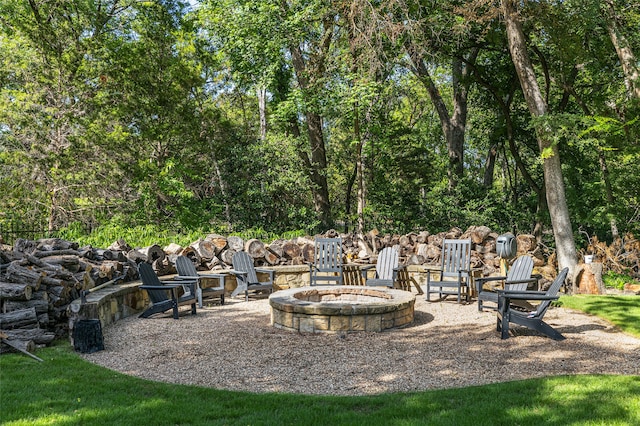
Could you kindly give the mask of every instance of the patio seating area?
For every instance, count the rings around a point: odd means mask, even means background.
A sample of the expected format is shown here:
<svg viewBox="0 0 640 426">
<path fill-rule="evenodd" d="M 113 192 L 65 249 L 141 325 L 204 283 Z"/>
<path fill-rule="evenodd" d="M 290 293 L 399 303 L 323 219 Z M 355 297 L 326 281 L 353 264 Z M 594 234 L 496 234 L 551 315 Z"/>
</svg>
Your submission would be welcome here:
<svg viewBox="0 0 640 426">
<path fill-rule="evenodd" d="M 331 395 L 359 395 L 460 387 L 552 375 L 605 373 L 640 375 L 640 339 L 622 333 L 606 322 L 590 315 L 555 307 L 548 310 L 544 320 L 566 337 L 565 341 L 554 341 L 526 328 L 514 328 L 518 338 L 502 340 L 496 329 L 496 313 L 492 311 L 478 312 L 476 303 L 459 304 L 454 300 L 443 302 L 426 302 L 424 295 L 416 297 L 414 323 L 404 328 L 375 332 L 325 334 L 295 333 L 273 327 L 270 323 L 270 308 L 266 296 L 245 302 L 243 296 L 227 300 L 224 305 L 205 306 L 194 316 L 184 313 L 177 322 L 169 315 L 143 321 L 132 315 L 104 328 L 104 351 L 80 355 L 91 362 L 131 375 L 164 382 L 191 384 L 221 389 L 255 392 L 278 392 Z"/>
</svg>

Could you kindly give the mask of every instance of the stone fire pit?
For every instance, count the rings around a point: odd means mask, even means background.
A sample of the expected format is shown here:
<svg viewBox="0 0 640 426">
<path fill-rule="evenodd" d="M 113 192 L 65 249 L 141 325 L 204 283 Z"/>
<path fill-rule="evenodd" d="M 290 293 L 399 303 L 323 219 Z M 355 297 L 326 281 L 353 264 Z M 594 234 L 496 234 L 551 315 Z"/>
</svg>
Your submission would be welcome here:
<svg viewBox="0 0 640 426">
<path fill-rule="evenodd" d="M 413 323 L 415 296 L 409 292 L 381 287 L 337 286 L 298 287 L 270 294 L 269 301 L 271 308 L 271 322 L 273 326 L 287 330 L 303 332 L 346 332 L 367 331 L 378 332 L 386 329 L 406 326 Z"/>
</svg>

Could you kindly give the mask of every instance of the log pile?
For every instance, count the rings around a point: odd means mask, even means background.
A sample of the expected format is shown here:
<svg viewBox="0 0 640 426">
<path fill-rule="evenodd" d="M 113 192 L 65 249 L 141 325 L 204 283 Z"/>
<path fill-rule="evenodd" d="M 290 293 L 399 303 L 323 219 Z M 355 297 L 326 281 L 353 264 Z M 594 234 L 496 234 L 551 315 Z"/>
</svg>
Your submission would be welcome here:
<svg viewBox="0 0 640 426">
<path fill-rule="evenodd" d="M 637 279 L 640 278 L 640 240 L 636 239 L 632 234 L 628 234 L 621 238 L 618 238 L 610 244 L 601 241 L 596 237 L 591 237 L 588 245 L 583 254 L 589 254 L 594 256 L 594 262 L 602 263 L 604 271 L 613 271 L 617 273 L 629 275 Z"/>
<path fill-rule="evenodd" d="M 14 246 L 0 245 L 0 332 L 18 346 L 26 348 L 47 344 L 57 337 L 65 336 L 68 332 L 67 307 L 80 293 L 123 276 L 123 282 L 138 280 L 137 264 L 148 261 L 159 275 L 175 274 L 175 259 L 181 255 L 190 258 L 200 272 L 231 269 L 233 254 L 243 250 L 253 258 L 256 266 L 302 265 L 313 260 L 315 237 L 306 236 L 285 240 L 280 239 L 266 243 L 258 239 L 243 240 L 239 237 L 210 234 L 184 247 L 172 243 L 164 248 L 157 245 L 133 249 L 123 240 L 118 240 L 106 249 L 98 249 L 59 239 L 43 239 L 35 241 L 17 239 Z M 381 234 L 374 230 L 364 234 L 339 234 L 333 229 L 317 237 L 341 237 L 343 241 L 344 262 L 348 264 L 374 264 L 378 254 L 385 247 L 398 247 L 401 264 L 411 265 L 440 264 L 442 241 L 446 238 L 471 238 L 472 244 L 471 264 L 474 269 L 481 269 L 484 276 L 500 274 L 500 259 L 496 253 L 497 233 L 484 226 L 476 226 L 463 231 L 457 228 L 435 234 L 425 231 L 399 235 Z M 608 247 L 597 242 L 588 248 L 599 258 L 607 259 L 603 269 L 632 264 L 631 269 L 638 276 L 638 257 L 640 245 L 635 239 L 627 238 L 626 243 Z M 532 235 L 517 235 L 518 255 L 527 254 L 533 257 L 536 271 L 549 281 L 555 276 L 557 269 L 553 254 L 547 253 Z M 8 350 L 8 345 L 0 345 L 0 352 Z"/>
<path fill-rule="evenodd" d="M 118 248 L 111 248 L 104 250 L 87 247 L 80 248 L 77 243 L 56 239 L 43 239 L 36 241 L 17 239 L 14 246 L 0 245 L 0 330 L 5 344 L 0 345 L 0 353 L 19 348 L 28 351 L 35 347 L 47 345 L 56 338 L 65 336 L 68 332 L 67 308 L 70 303 L 79 296 L 81 291 L 89 289 L 108 281 L 117 275 L 125 275 L 130 281 L 137 278 L 136 264 L 127 258 L 125 251 Z"/>
</svg>

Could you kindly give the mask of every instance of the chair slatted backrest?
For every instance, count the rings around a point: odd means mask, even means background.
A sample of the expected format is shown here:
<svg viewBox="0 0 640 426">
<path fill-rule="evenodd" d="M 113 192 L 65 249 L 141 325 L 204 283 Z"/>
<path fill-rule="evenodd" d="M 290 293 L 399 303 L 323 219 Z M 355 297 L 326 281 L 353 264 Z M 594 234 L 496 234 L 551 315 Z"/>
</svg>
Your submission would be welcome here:
<svg viewBox="0 0 640 426">
<path fill-rule="evenodd" d="M 163 284 L 160 280 L 150 264 L 143 262 L 138 265 L 138 269 L 140 277 L 144 285 L 153 286 L 162 286 Z M 166 292 L 162 290 L 146 290 L 152 303 L 159 303 L 167 300 L 168 298 Z"/>
<path fill-rule="evenodd" d="M 547 296 L 556 296 L 560 290 L 561 286 L 563 285 L 568 273 L 569 269 L 565 267 L 558 275 L 552 283 L 545 294 Z M 535 312 L 534 317 L 542 319 L 547 309 L 550 305 L 552 301 L 550 300 L 545 300 L 540 303 L 537 308 Z"/>
<path fill-rule="evenodd" d="M 197 271 L 194 264 L 188 257 L 184 256 L 178 256 L 175 264 L 178 274 L 178 275 L 182 276 L 197 277 L 198 275 Z"/>
<path fill-rule="evenodd" d="M 519 256 L 508 271 L 505 281 L 505 289 L 517 291 L 525 291 L 527 288 L 527 283 L 510 284 L 510 282 L 521 281 L 531 279 L 534 263 L 533 259 L 529 256 Z"/>
<path fill-rule="evenodd" d="M 322 272 L 336 272 L 340 273 L 342 270 L 342 238 L 316 238 L 315 243 L 314 262 L 317 269 Z"/>
<path fill-rule="evenodd" d="M 447 277 L 458 279 L 460 271 L 463 271 L 460 276 L 469 278 L 471 250 L 471 239 L 444 239 L 442 247 L 441 262 L 442 260 L 442 267 L 441 271 L 443 280 Z"/>
<path fill-rule="evenodd" d="M 238 271 L 247 273 L 247 284 L 255 284 L 259 282 L 257 276 L 254 264 L 253 258 L 245 252 L 238 252 L 233 255 L 232 260 L 232 264 L 234 269 Z"/>
<path fill-rule="evenodd" d="M 378 279 L 389 280 L 394 280 L 394 269 L 398 267 L 399 258 L 399 254 L 396 249 L 391 247 L 387 247 L 382 250 L 379 255 L 377 260 L 376 267 L 376 276 Z"/>
</svg>

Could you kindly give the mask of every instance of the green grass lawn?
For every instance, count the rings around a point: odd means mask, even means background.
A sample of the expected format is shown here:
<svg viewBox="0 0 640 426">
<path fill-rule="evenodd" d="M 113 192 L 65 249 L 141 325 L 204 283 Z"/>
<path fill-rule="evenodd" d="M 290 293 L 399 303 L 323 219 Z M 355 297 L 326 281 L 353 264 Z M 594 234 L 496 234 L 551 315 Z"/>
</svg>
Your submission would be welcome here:
<svg viewBox="0 0 640 426">
<path fill-rule="evenodd" d="M 45 362 L 39 362 L 20 354 L 0 355 L 0 424 L 6 425 L 286 425 L 541 425 L 640 425 L 640 376 L 585 375 L 553 377 L 458 389 L 353 397 L 331 396 L 309 396 L 289 394 L 260 394 L 224 391 L 199 387 L 158 383 L 127 376 L 86 362 L 76 354 L 66 342 L 36 352 Z M 598 315 L 606 313 L 614 323 L 640 320 L 639 302 L 625 298 L 608 298 L 583 302 Z M 572 297 L 561 299 L 565 306 L 574 307 Z M 616 314 L 612 305 L 622 306 L 623 313 Z"/>
<path fill-rule="evenodd" d="M 572 296 L 563 296 L 558 300 L 561 306 L 582 311 L 591 314 L 595 315 L 607 320 L 627 333 L 640 337 L 640 297 L 636 296 L 606 296 L 584 295 L 576 295 Z"/>
</svg>

